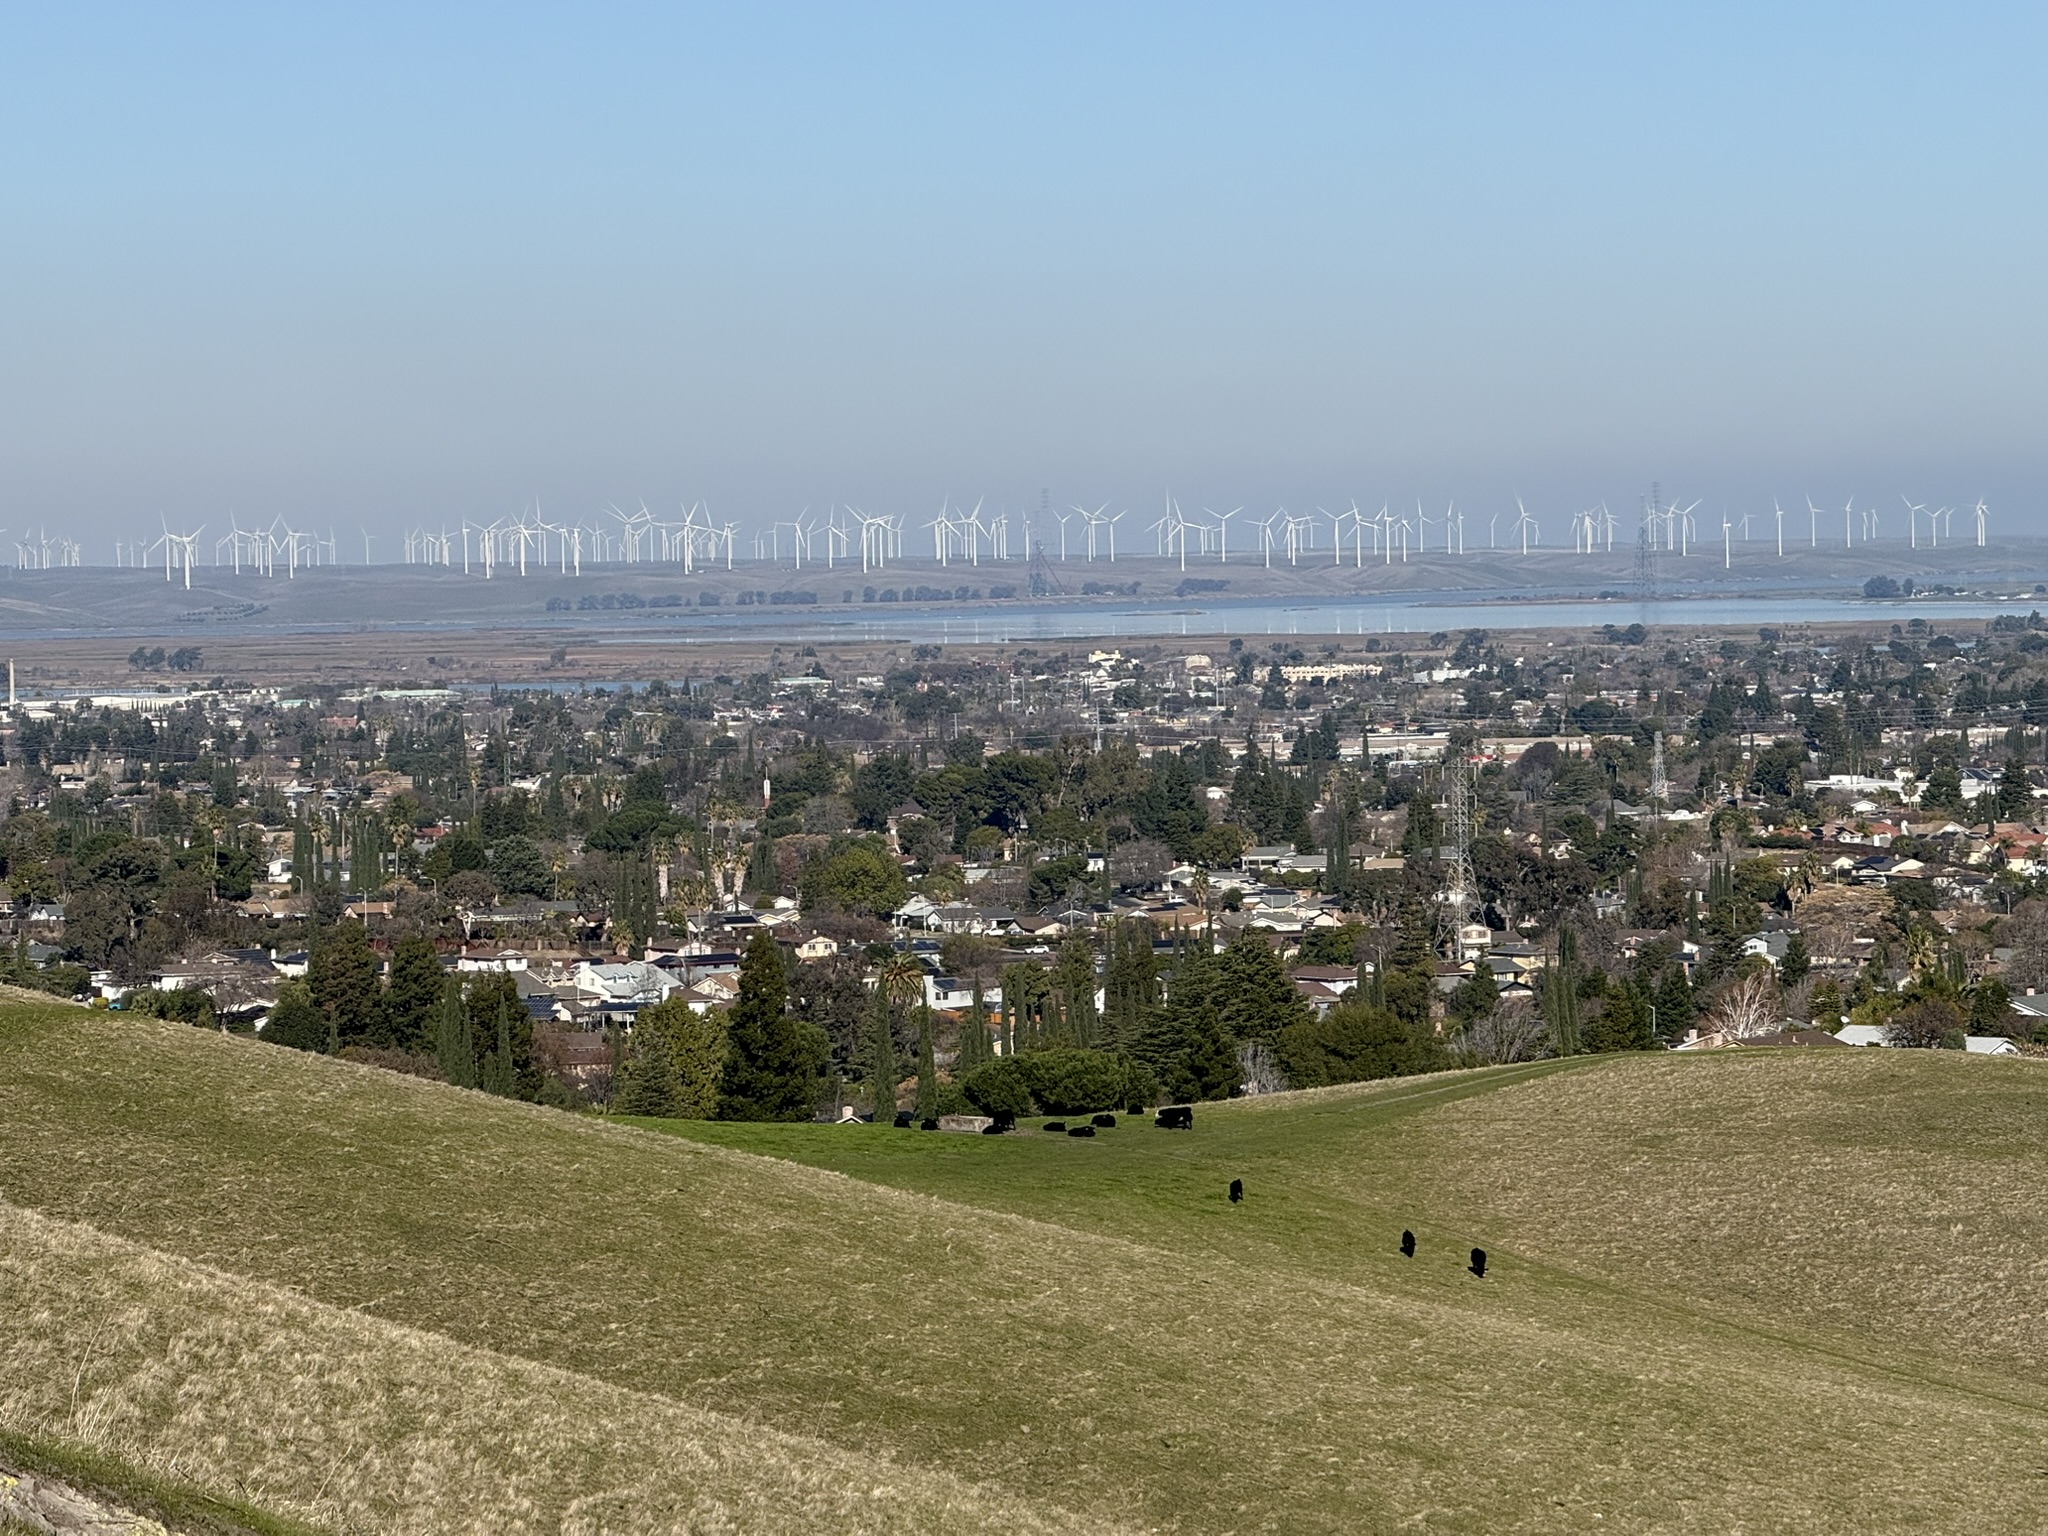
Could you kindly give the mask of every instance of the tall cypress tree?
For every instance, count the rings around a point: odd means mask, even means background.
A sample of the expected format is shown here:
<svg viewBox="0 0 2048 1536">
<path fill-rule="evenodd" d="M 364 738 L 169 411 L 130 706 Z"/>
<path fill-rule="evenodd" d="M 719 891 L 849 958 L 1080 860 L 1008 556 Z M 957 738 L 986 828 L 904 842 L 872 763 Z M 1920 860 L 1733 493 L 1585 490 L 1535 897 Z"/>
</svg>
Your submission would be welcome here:
<svg viewBox="0 0 2048 1536">
<path fill-rule="evenodd" d="M 471 1032 L 463 1002 L 461 981 L 451 973 L 444 981 L 440 996 L 433 1008 L 430 1023 L 435 1054 L 443 1076 L 450 1083 L 467 1089 L 477 1086 L 477 1064 Z"/>
<path fill-rule="evenodd" d="M 1544 979 L 1544 1011 L 1550 1034 L 1553 1052 L 1560 1057 L 1576 1054 L 1580 1047 L 1577 990 L 1578 985 L 1577 944 L 1573 930 L 1566 926 L 1560 929 L 1555 960 Z"/>
<path fill-rule="evenodd" d="M 977 974 L 973 979 L 972 997 L 967 1016 L 962 1025 L 960 1045 L 956 1060 L 955 1081 L 991 1058 L 987 1016 L 981 980 Z"/>
<path fill-rule="evenodd" d="M 889 1001 L 884 988 L 878 986 L 873 994 L 868 1069 L 869 1082 L 876 1123 L 881 1124 L 891 1121 L 896 1111 L 895 1093 L 897 1081 L 897 1066 Z"/>
<path fill-rule="evenodd" d="M 1063 1043 L 1084 1047 L 1097 1045 L 1099 1033 L 1095 994 L 1097 981 L 1093 946 L 1087 938 L 1077 935 L 1063 943 L 1054 977 L 1054 985 L 1059 995 L 1061 1011 L 1060 1035 Z"/>
<path fill-rule="evenodd" d="M 820 1079 L 829 1060 L 829 1044 L 822 1029 L 787 1012 L 787 974 L 779 947 L 767 932 L 753 936 L 741 966 L 738 997 L 728 1019 L 728 1050 L 720 1086 L 718 1118 L 730 1120 L 806 1120 L 815 1112 Z"/>
<path fill-rule="evenodd" d="M 920 1005 L 919 1026 L 917 1088 L 915 1115 L 920 1122 L 935 1120 L 939 1113 L 939 1094 L 932 1027 L 929 1006 Z"/>
<path fill-rule="evenodd" d="M 496 1044 L 484 1059 L 479 1075 L 479 1085 L 485 1092 L 498 1096 L 511 1097 L 514 1091 L 515 1079 L 512 1036 L 509 1011 L 505 1000 L 501 997 L 497 1000 Z"/>
</svg>

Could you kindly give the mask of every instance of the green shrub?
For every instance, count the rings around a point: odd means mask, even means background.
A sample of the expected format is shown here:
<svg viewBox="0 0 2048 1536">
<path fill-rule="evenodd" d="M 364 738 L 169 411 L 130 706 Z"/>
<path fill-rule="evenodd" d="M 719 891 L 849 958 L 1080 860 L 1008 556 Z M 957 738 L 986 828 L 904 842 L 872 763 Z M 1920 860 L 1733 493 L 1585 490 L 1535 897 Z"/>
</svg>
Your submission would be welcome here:
<svg viewBox="0 0 2048 1536">
<path fill-rule="evenodd" d="M 1083 1048 L 1055 1048 L 1021 1054 L 1016 1060 L 1041 1114 L 1067 1115 L 1119 1109 L 1133 1102 L 1131 1081 L 1132 1065 L 1127 1058 L 1115 1053 Z"/>
<path fill-rule="evenodd" d="M 1003 1114 L 1022 1115 L 1031 1113 L 1032 1094 L 1017 1058 L 1000 1058 L 985 1063 L 968 1073 L 961 1084 L 965 1096 L 982 1114 L 995 1115 Z"/>
</svg>

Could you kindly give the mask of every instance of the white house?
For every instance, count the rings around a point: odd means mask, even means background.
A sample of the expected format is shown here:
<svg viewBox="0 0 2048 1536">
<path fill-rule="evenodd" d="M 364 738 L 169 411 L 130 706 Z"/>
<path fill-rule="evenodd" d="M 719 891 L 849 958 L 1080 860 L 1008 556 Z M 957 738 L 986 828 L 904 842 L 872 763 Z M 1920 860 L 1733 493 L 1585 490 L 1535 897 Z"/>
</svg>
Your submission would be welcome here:
<svg viewBox="0 0 2048 1536">
<path fill-rule="evenodd" d="M 578 964 L 572 977 L 579 1001 L 597 1006 L 636 1007 L 660 1003 L 683 984 L 662 967 L 644 962 L 628 962 L 597 964 L 585 961 Z"/>
</svg>

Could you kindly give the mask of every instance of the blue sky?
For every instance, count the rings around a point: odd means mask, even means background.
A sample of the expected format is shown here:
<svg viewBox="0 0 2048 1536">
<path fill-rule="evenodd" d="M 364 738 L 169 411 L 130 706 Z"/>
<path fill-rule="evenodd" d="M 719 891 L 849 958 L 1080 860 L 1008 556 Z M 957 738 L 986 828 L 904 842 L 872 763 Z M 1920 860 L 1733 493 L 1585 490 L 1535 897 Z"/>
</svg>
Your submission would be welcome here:
<svg viewBox="0 0 2048 1536">
<path fill-rule="evenodd" d="M 1169 487 L 1192 503 L 1270 505 L 1455 495 L 1467 506 L 1632 504 L 1651 481 L 1739 509 L 1770 497 L 1990 499 L 2005 528 L 2044 531 L 2047 15 L 2038 7 L 1767 6 L 377 7 L 10 7 L 0 21 L 0 524 L 63 523 L 89 533 L 275 513 L 374 531 L 509 513 L 538 493 L 553 512 L 699 497 L 744 523 L 835 500 L 922 514 L 944 497 L 1153 505 Z"/>
</svg>

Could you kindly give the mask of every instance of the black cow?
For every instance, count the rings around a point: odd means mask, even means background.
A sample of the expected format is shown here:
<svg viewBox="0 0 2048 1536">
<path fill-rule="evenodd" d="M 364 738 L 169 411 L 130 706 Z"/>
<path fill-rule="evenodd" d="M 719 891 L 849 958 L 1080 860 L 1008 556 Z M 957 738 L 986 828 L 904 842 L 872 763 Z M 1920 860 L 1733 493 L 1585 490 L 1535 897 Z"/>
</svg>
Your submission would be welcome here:
<svg viewBox="0 0 2048 1536">
<path fill-rule="evenodd" d="M 1411 1230 L 1404 1230 L 1401 1237 L 1400 1252 L 1405 1258 L 1414 1258 L 1416 1251 L 1416 1240 Z"/>
<path fill-rule="evenodd" d="M 1155 1120 L 1155 1127 L 1169 1129 L 1192 1129 L 1193 1117 L 1192 1106 L 1169 1106 L 1161 1109 Z"/>
<path fill-rule="evenodd" d="M 1116 1117 L 1112 1114 L 1104 1113 L 1093 1116 L 1092 1121 L 1093 1126 L 1100 1129 L 1116 1128 Z"/>
<path fill-rule="evenodd" d="M 900 1110 L 894 1115 L 894 1127 L 900 1129 L 909 1128 L 913 1125 L 914 1119 L 913 1112 Z"/>
<path fill-rule="evenodd" d="M 1234 1178 L 1229 1185 L 1228 1194 L 1229 1200 L 1233 1203 L 1241 1202 L 1244 1196 L 1244 1188 L 1242 1180 Z"/>
<path fill-rule="evenodd" d="M 1471 1250 L 1470 1271 L 1475 1277 L 1483 1279 L 1486 1273 L 1487 1263 L 1487 1255 L 1484 1249 L 1475 1247 Z"/>
<path fill-rule="evenodd" d="M 1042 1127 L 1043 1131 L 1050 1133 L 1063 1133 L 1068 1129 L 1064 1121 L 1052 1121 L 1045 1123 Z"/>
<path fill-rule="evenodd" d="M 939 1128 L 939 1121 L 935 1118 L 928 1117 L 920 1122 L 920 1129 L 927 1131 L 937 1131 Z"/>
<path fill-rule="evenodd" d="M 992 1130 L 998 1133 L 1013 1131 L 1016 1126 L 1016 1117 L 1013 1111 L 1002 1110 L 994 1112 Z"/>
<path fill-rule="evenodd" d="M 1068 1129 L 1067 1134 L 1071 1137 L 1083 1137 L 1092 1138 L 1097 1134 L 1095 1126 L 1091 1125 L 1077 1125 Z"/>
</svg>

